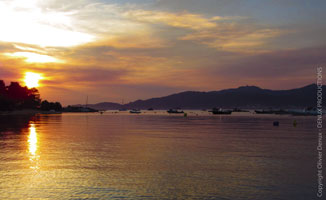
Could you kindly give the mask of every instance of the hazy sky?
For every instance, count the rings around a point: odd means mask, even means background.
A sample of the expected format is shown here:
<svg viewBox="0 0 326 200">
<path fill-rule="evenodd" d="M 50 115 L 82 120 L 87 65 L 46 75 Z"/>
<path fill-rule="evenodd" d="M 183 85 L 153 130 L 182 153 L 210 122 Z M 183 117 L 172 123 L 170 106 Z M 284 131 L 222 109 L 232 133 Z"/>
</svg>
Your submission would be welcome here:
<svg viewBox="0 0 326 200">
<path fill-rule="evenodd" d="M 44 78 L 39 89 L 43 98 L 53 101 L 60 101 L 64 104 L 83 103 L 88 95 L 91 104 L 102 101 L 127 102 L 142 98 L 157 97 L 187 90 L 209 91 L 248 85 L 254 85 L 265 88 L 276 89 L 286 89 L 303 86 L 315 82 L 316 66 L 326 66 L 326 1 L 322 0 L 307 1 L 299 0 L 185 0 L 27 0 L 0 0 L 0 79 L 4 79 L 7 84 L 11 81 L 21 81 L 25 72 L 40 73 Z"/>
</svg>

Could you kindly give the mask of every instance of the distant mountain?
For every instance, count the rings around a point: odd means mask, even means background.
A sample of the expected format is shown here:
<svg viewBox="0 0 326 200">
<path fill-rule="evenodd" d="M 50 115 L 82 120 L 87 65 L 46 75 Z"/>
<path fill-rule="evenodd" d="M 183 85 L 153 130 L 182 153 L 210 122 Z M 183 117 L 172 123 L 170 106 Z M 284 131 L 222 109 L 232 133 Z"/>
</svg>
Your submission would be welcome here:
<svg viewBox="0 0 326 200">
<path fill-rule="evenodd" d="M 207 109 L 215 107 L 230 108 L 297 108 L 316 107 L 316 96 L 317 84 L 312 84 L 301 88 L 286 90 L 272 90 L 264 89 L 254 86 L 242 86 L 238 88 L 207 92 L 188 91 L 170 95 L 168 96 L 157 98 L 153 98 L 146 100 L 139 100 L 122 105 L 117 103 L 113 103 L 107 102 L 90 105 L 88 106 L 95 109 L 104 110 L 119 109 L 124 108 L 131 109 L 135 108 L 140 109 L 146 109 L 150 108 L 159 109 L 180 108 L 185 109 Z M 324 85 L 322 89 L 326 92 Z"/>
</svg>

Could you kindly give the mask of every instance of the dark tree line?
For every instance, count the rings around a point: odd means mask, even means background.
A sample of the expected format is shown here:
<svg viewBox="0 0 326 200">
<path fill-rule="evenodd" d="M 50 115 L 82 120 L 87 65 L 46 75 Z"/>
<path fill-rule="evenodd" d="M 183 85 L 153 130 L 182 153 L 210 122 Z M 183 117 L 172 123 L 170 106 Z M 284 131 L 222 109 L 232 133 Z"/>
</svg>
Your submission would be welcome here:
<svg viewBox="0 0 326 200">
<path fill-rule="evenodd" d="M 42 100 L 41 107 L 40 106 L 41 110 L 48 111 L 53 110 L 57 111 L 61 111 L 62 109 L 62 105 L 58 102 L 49 102 L 46 100 L 44 100 L 43 102 Z"/>
<path fill-rule="evenodd" d="M 22 87 L 18 82 L 11 82 L 9 86 L 6 86 L 3 80 L 0 80 L 0 111 L 9 111 L 27 109 L 31 109 L 52 110 L 56 110 L 58 111 L 62 109 L 62 105 L 58 102 L 54 103 L 46 101 L 46 100 L 42 102 L 40 98 L 40 94 L 36 88 L 32 88 L 30 89 L 26 87 Z"/>
<path fill-rule="evenodd" d="M 0 80 L 0 110 L 7 111 L 7 110 L 28 109 L 34 109 L 39 107 L 41 101 L 40 99 L 40 95 L 37 89 L 36 88 L 28 89 L 27 87 L 23 87 L 17 82 L 13 82 L 8 86 L 5 85 L 4 81 Z"/>
</svg>

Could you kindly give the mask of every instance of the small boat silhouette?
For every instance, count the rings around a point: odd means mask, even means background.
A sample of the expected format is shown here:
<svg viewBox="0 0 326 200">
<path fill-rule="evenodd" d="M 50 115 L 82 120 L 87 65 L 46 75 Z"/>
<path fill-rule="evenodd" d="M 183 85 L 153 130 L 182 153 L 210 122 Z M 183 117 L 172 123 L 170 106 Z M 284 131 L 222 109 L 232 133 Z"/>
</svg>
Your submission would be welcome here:
<svg viewBox="0 0 326 200">
<path fill-rule="evenodd" d="M 184 111 L 176 109 L 169 109 L 167 112 L 171 114 L 180 114 L 184 113 Z"/>
<path fill-rule="evenodd" d="M 210 111 L 208 112 L 212 112 L 214 114 L 230 114 L 233 112 L 230 110 L 224 110 L 220 108 L 219 109 L 215 108 L 214 108 Z"/>
<path fill-rule="evenodd" d="M 141 111 L 137 109 L 133 109 L 129 111 L 131 114 L 140 114 L 141 112 Z"/>
</svg>

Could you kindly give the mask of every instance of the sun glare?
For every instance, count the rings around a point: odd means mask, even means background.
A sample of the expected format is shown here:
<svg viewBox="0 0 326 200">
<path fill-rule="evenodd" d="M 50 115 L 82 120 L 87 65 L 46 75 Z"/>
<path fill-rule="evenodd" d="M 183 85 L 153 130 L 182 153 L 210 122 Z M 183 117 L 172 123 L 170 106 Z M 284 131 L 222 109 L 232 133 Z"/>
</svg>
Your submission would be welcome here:
<svg viewBox="0 0 326 200">
<path fill-rule="evenodd" d="M 32 88 L 40 86 L 39 85 L 39 81 L 43 79 L 43 77 L 39 74 L 31 72 L 26 72 L 25 75 L 24 80 L 25 84 L 28 88 Z"/>
<path fill-rule="evenodd" d="M 94 40 L 95 36 L 84 32 L 78 31 L 72 22 L 73 20 L 69 13 L 51 11 L 47 9 L 43 9 L 38 5 L 38 1 L 34 0 L 27 1 L 23 0 L 13 0 L 11 1 L 0 1 L 0 25 L 1 29 L 0 34 L 0 41 L 20 43 L 38 45 L 44 47 L 67 47 L 74 46 L 90 42 Z"/>
<path fill-rule="evenodd" d="M 37 130 L 35 124 L 30 124 L 29 130 L 28 141 L 28 142 L 29 160 L 31 161 L 31 165 L 30 168 L 36 170 L 38 170 L 39 169 L 38 164 L 39 157 L 40 157 L 37 152 L 38 152 L 38 135 Z"/>
<path fill-rule="evenodd" d="M 36 155 L 37 147 L 37 134 L 36 129 L 34 124 L 31 124 L 30 128 L 29 129 L 28 144 L 29 142 L 29 150 L 30 154 L 34 156 Z"/>
</svg>

